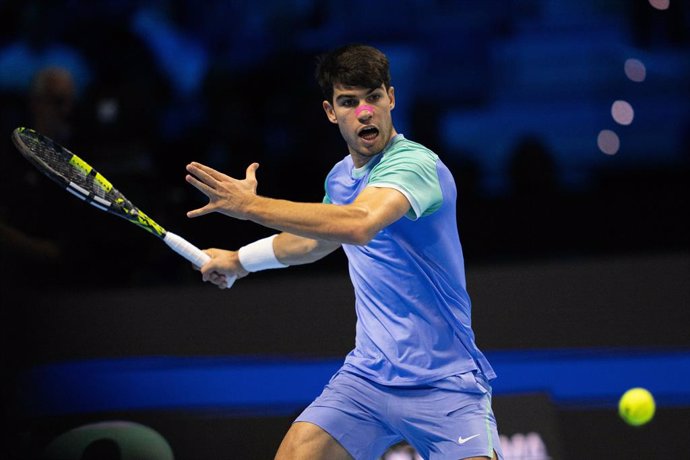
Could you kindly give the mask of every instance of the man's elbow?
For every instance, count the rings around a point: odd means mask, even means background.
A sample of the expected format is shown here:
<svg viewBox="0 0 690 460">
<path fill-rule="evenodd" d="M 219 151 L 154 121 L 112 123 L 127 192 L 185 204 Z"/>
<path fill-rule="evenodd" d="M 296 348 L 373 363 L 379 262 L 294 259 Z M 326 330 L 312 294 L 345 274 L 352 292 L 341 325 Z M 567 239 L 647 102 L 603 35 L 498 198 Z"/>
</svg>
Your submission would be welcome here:
<svg viewBox="0 0 690 460">
<path fill-rule="evenodd" d="M 374 237 L 378 231 L 370 226 L 362 224 L 353 226 L 349 229 L 346 235 L 346 239 L 345 244 L 358 245 L 362 246 L 368 244 Z"/>
<path fill-rule="evenodd" d="M 336 230 L 340 235 L 340 239 L 341 243 L 346 244 L 363 246 L 369 243 L 376 235 L 380 229 L 380 226 L 372 212 L 365 207 L 360 206 L 350 205 L 351 214 L 348 219 L 340 221 Z"/>
</svg>

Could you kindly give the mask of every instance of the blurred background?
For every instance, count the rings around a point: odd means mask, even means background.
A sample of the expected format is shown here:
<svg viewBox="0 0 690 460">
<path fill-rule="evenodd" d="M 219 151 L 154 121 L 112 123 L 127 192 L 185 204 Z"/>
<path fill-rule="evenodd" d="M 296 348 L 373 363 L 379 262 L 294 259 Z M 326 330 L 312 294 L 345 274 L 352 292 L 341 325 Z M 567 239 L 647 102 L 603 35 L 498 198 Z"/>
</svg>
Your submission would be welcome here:
<svg viewBox="0 0 690 460">
<path fill-rule="evenodd" d="M 271 458 L 292 418 L 317 394 L 354 344 L 354 310 L 345 257 L 340 251 L 315 265 L 254 274 L 225 293 L 201 284 L 198 273 L 154 238 L 63 193 L 20 157 L 9 138 L 16 126 L 34 127 L 87 160 L 139 207 L 163 225 L 202 247 L 235 248 L 274 232 L 256 225 L 213 215 L 190 221 L 184 213 L 203 204 L 206 198 L 184 182 L 185 163 L 199 161 L 238 177 L 251 162 L 259 161 L 259 194 L 301 201 L 322 201 L 324 175 L 348 152 L 337 130 L 325 119 L 313 74 L 316 55 L 352 41 L 375 45 L 389 55 L 397 102 L 393 119 L 398 132 L 433 149 L 453 171 L 459 188 L 458 222 L 465 255 L 476 339 L 500 374 L 494 384 L 496 412 L 507 459 L 658 458 L 688 452 L 687 418 L 690 414 L 690 254 L 688 214 L 690 167 L 690 4 L 681 0 L 580 0 L 238 1 L 0 1 L 0 277 L 3 384 L 3 433 L 6 458 L 40 458 L 68 430 L 118 420 L 155 431 L 178 459 Z M 657 396 L 658 414 L 650 424 L 633 429 L 617 418 L 617 397 L 632 386 L 646 386 Z"/>
</svg>

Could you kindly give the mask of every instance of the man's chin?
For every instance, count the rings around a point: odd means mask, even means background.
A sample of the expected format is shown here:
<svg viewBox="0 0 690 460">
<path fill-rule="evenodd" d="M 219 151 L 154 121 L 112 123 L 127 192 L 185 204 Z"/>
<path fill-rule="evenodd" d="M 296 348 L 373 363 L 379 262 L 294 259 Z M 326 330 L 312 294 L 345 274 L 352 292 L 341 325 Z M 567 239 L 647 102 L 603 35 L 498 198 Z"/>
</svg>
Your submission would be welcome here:
<svg viewBox="0 0 690 460">
<path fill-rule="evenodd" d="M 385 147 L 386 143 L 382 141 L 381 136 L 377 136 L 377 138 L 371 141 L 361 140 L 359 147 L 360 152 L 364 155 L 373 156 L 381 152 Z"/>
</svg>

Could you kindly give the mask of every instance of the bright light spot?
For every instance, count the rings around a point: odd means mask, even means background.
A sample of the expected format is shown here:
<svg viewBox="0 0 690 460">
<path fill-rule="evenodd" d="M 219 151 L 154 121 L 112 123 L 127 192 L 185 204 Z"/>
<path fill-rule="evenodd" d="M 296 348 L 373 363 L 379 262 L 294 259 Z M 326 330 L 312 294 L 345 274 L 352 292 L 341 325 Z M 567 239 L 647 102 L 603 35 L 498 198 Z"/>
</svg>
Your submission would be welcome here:
<svg viewBox="0 0 690 460">
<path fill-rule="evenodd" d="M 644 64 L 639 59 L 630 58 L 625 61 L 624 67 L 624 71 L 627 77 L 631 80 L 635 82 L 643 82 L 646 78 L 646 68 Z"/>
<path fill-rule="evenodd" d="M 597 138 L 597 144 L 599 148 L 604 154 L 611 155 L 615 155 L 618 151 L 620 147 L 620 141 L 618 135 L 614 132 L 610 130 L 601 130 Z"/>
<path fill-rule="evenodd" d="M 634 110 L 631 105 L 627 102 L 623 100 L 616 100 L 612 105 L 611 110 L 611 114 L 614 120 L 618 123 L 622 125 L 630 125 L 634 118 Z"/>
<path fill-rule="evenodd" d="M 650 5 L 655 8 L 659 10 L 666 10 L 668 9 L 670 4 L 670 0 L 649 0 Z"/>
<path fill-rule="evenodd" d="M 117 100 L 113 98 L 107 98 L 98 102 L 97 109 L 97 117 L 99 121 L 106 124 L 115 122 L 117 120 L 119 111 L 119 105 Z"/>
</svg>

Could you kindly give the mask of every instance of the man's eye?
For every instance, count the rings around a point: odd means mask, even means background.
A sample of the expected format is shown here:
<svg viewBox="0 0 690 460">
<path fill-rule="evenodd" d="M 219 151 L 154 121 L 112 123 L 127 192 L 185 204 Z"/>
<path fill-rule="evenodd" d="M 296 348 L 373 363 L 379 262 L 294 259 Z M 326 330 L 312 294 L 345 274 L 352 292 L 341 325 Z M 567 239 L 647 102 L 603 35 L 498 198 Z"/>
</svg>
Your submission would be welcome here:
<svg viewBox="0 0 690 460">
<path fill-rule="evenodd" d="M 381 96 L 380 94 L 373 94 L 369 96 L 368 99 L 369 102 L 375 102 L 379 100 L 380 100 Z"/>
<path fill-rule="evenodd" d="M 347 99 L 342 102 L 342 105 L 345 107 L 351 107 L 355 106 L 355 101 L 351 99 Z"/>
</svg>

